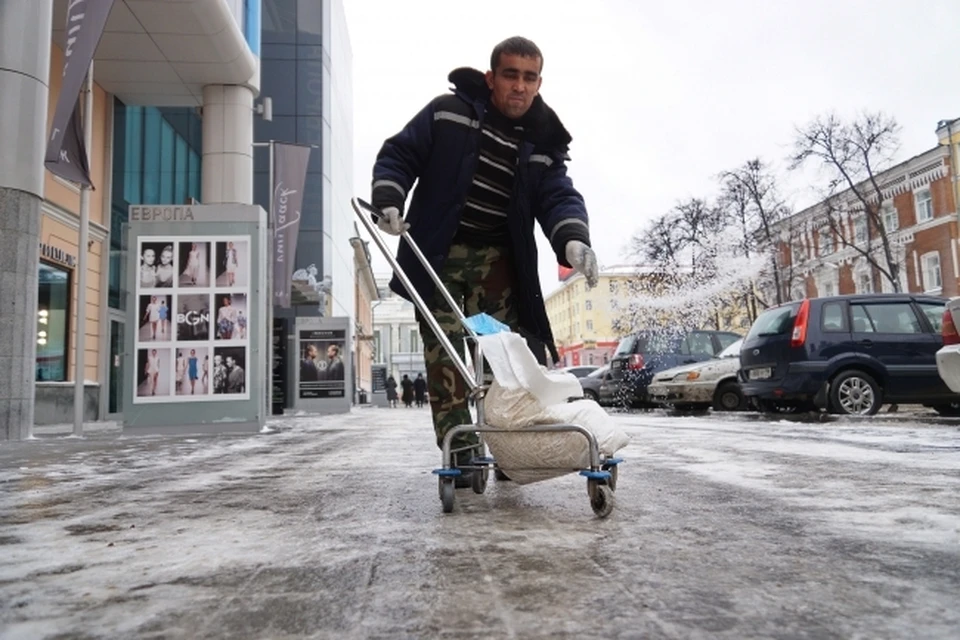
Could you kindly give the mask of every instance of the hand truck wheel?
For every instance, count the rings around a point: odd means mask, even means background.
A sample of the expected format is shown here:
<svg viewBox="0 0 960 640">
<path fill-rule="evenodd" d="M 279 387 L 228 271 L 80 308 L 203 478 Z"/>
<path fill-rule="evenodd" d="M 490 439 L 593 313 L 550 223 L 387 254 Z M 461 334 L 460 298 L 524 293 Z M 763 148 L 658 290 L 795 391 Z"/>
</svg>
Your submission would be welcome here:
<svg viewBox="0 0 960 640">
<path fill-rule="evenodd" d="M 590 499 L 591 507 L 596 515 L 601 518 L 605 518 L 611 514 L 615 505 L 614 493 L 610 487 L 606 485 L 595 484 L 593 493 Z M 594 483 L 594 481 L 589 482 Z"/>
<path fill-rule="evenodd" d="M 471 486 L 474 493 L 479 494 L 484 494 L 487 484 L 489 470 L 484 465 L 482 469 L 478 468 L 473 470 L 471 480 Z"/>
<path fill-rule="evenodd" d="M 439 492 L 443 510 L 444 513 L 451 513 L 453 510 L 455 502 L 455 483 L 453 478 L 443 477 L 440 480 Z"/>
<path fill-rule="evenodd" d="M 607 481 L 607 486 L 612 490 L 610 491 L 615 491 L 616 489 L 618 474 L 618 469 L 619 465 L 613 465 L 605 469 L 610 473 L 610 477 Z"/>
</svg>

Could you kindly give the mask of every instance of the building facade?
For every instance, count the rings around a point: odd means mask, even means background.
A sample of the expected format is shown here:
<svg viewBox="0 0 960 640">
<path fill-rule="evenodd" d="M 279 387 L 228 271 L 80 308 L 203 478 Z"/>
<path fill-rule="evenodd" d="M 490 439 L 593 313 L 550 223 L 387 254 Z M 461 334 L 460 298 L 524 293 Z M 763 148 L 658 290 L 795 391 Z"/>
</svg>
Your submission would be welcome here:
<svg viewBox="0 0 960 640">
<path fill-rule="evenodd" d="M 373 319 L 373 307 L 380 299 L 377 283 L 372 270 L 369 243 L 360 238 L 359 229 L 351 241 L 354 250 L 355 288 L 354 337 L 354 357 L 355 387 L 357 391 L 355 402 L 361 402 L 361 397 L 368 397 L 372 390 L 372 366 L 376 358 L 375 347 L 375 329 Z"/>
<path fill-rule="evenodd" d="M 876 175 L 881 195 L 868 188 L 870 206 L 876 208 L 882 220 L 882 230 L 874 223 L 852 191 L 843 192 L 830 201 L 821 202 L 778 223 L 777 229 L 783 239 L 779 248 L 780 273 L 786 300 L 808 297 L 895 291 L 890 261 L 897 266 L 900 291 L 947 296 L 960 295 L 960 266 L 957 206 L 957 132 L 948 135 L 946 125 L 938 129 L 942 144 Z M 883 244 L 884 234 L 889 241 L 891 260 L 887 259 Z"/>
<path fill-rule="evenodd" d="M 587 290 L 585 278 L 580 273 L 568 272 L 560 287 L 545 297 L 545 303 L 560 358 L 557 366 L 602 365 L 608 363 L 620 340 L 614 327 L 624 295 L 628 294 L 632 283 L 649 271 L 641 267 L 627 266 L 615 266 L 601 269 L 597 287 Z"/>
<path fill-rule="evenodd" d="M 323 316 L 353 317 L 355 313 L 357 281 L 354 250 L 351 246 L 355 219 L 350 204 L 353 186 L 352 166 L 352 55 L 342 0 L 262 0 L 261 65 L 261 94 L 272 99 L 272 119 L 255 121 L 254 136 L 256 143 L 281 142 L 312 145 L 302 208 L 295 258 L 295 269 L 316 268 L 316 281 L 327 280 L 331 289 L 323 309 L 314 298 L 294 295 L 290 309 L 274 308 L 274 315 L 289 333 L 293 331 L 296 318 Z M 254 176 L 254 202 L 269 210 L 269 150 L 259 146 L 255 153 Z M 286 395 L 288 408 L 293 397 L 292 379 Z"/>
<path fill-rule="evenodd" d="M 387 365 L 388 376 L 392 375 L 398 382 L 405 373 L 414 379 L 418 373 L 426 374 L 423 352 L 423 343 L 416 317 L 415 306 L 389 289 L 390 276 L 378 276 L 376 280 L 380 298 L 373 306 L 374 346 L 375 363 Z"/>
<path fill-rule="evenodd" d="M 0 134 L 6 142 L 0 149 L 0 409 L 0 439 L 28 438 L 34 424 L 69 422 L 72 418 L 77 346 L 83 357 L 84 419 L 100 419 L 122 413 L 123 342 L 129 293 L 124 289 L 127 254 L 124 241 L 127 204 L 181 204 L 192 198 L 207 203 L 252 203 L 253 102 L 259 88 L 260 3 L 237 0 L 212 3 L 200 0 L 160 3 L 137 0 L 114 0 L 88 74 L 93 85 L 87 151 L 93 188 L 89 193 L 89 231 L 86 246 L 80 247 L 80 188 L 45 170 L 44 157 L 65 64 L 67 10 L 79 4 L 65 0 L 8 0 L 0 4 Z M 85 282 L 86 308 L 78 309 L 78 286 Z M 85 335 L 77 337 L 78 313 L 84 313 Z M 78 273 L 81 257 L 88 262 L 85 274 Z M 86 96 L 81 91 L 80 103 L 85 110 Z"/>
</svg>

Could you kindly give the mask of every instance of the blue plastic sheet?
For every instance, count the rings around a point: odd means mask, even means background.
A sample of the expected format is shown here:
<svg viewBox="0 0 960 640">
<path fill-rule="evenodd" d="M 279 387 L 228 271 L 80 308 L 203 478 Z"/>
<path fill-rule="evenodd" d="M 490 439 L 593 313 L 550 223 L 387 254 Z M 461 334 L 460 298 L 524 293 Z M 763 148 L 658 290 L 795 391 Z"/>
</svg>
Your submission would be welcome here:
<svg viewBox="0 0 960 640">
<path fill-rule="evenodd" d="M 498 333 L 511 331 L 509 327 L 486 313 L 481 313 L 469 317 L 465 319 L 465 325 L 475 333 L 479 335 L 490 335 Z"/>
</svg>

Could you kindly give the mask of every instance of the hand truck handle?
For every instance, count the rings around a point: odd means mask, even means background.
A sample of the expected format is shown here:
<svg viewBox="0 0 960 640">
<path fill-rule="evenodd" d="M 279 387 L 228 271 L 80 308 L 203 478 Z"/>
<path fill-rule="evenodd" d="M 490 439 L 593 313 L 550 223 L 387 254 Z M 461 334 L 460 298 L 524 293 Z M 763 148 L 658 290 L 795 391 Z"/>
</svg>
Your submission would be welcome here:
<svg viewBox="0 0 960 640">
<path fill-rule="evenodd" d="M 423 299 L 412 285 L 407 275 L 386 244 L 375 223 L 382 215 L 379 210 L 361 199 L 356 197 L 351 199 L 352 207 L 393 270 L 410 295 L 411 299 L 439 340 L 472 392 L 479 388 L 480 375 L 474 376 L 456 350 Z M 431 265 L 408 232 L 404 231 L 401 237 L 411 248 L 450 307 L 454 312 L 470 337 L 476 338 L 476 333 L 465 323 L 466 319 L 460 306 L 453 298 Z"/>
</svg>

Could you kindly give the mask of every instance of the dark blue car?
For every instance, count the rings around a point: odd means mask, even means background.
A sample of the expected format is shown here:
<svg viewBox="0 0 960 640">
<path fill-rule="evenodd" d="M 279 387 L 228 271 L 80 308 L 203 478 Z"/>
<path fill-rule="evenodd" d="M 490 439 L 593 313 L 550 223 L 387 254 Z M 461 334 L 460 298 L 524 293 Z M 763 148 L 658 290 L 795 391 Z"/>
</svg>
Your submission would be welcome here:
<svg viewBox="0 0 960 640">
<path fill-rule="evenodd" d="M 611 381 L 600 388 L 600 404 L 620 405 L 638 407 L 649 406 L 650 400 L 646 389 L 656 373 L 674 367 L 708 360 L 716 356 L 728 346 L 743 336 L 735 333 L 709 330 L 678 330 L 661 329 L 637 332 L 621 339 L 615 353 L 610 362 Z"/>
<path fill-rule="evenodd" d="M 910 403 L 926 405 L 945 415 L 957 415 L 960 397 L 948 389 L 938 374 L 935 355 L 942 345 L 941 328 L 946 299 L 934 296 L 903 294 L 869 294 L 806 299 L 769 309 L 757 318 L 744 341 L 739 376 L 743 393 L 759 410 L 766 411 L 820 408 L 834 413 L 873 415 L 886 403 Z"/>
</svg>

